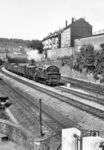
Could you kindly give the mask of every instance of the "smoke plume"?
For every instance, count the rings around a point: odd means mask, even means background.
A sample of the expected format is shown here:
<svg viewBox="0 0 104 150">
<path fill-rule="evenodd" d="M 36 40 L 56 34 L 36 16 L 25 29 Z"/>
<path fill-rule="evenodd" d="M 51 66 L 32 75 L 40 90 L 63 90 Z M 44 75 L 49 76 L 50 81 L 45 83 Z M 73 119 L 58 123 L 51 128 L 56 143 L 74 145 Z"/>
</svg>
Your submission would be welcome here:
<svg viewBox="0 0 104 150">
<path fill-rule="evenodd" d="M 42 55 L 44 54 L 39 54 L 37 49 L 35 50 L 31 50 L 27 52 L 27 56 L 28 60 L 30 60 L 41 61 L 44 56 Z"/>
</svg>

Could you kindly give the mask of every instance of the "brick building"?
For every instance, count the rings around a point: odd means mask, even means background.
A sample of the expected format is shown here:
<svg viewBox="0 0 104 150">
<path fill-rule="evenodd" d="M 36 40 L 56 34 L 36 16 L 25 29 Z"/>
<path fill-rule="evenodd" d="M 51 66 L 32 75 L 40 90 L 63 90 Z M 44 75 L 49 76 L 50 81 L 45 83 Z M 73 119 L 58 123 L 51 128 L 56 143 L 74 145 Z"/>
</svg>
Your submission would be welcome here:
<svg viewBox="0 0 104 150">
<path fill-rule="evenodd" d="M 44 38 L 42 42 L 44 47 L 46 57 L 47 57 L 49 53 L 49 56 L 51 56 L 57 55 L 57 57 L 60 57 L 60 54 L 62 52 L 62 54 L 61 56 L 65 56 L 69 56 L 70 53 L 71 56 L 72 52 L 74 55 L 73 49 L 74 45 L 74 41 L 75 39 L 87 37 L 92 35 L 92 26 L 83 18 L 79 18 L 81 19 L 75 20 L 73 17 L 72 20 L 71 24 L 68 25 L 66 20 L 65 26 L 66 27 L 53 33 L 51 33 L 46 37 Z M 64 54 L 62 51 L 63 51 L 64 49 L 65 55 Z M 52 50 L 54 50 L 54 52 L 53 51 L 49 51 Z M 68 51 L 69 48 L 69 52 Z M 54 55 L 52 54 L 54 53 Z"/>
<path fill-rule="evenodd" d="M 73 17 L 72 19 L 72 23 L 69 25 L 66 24 L 66 27 L 64 28 L 62 33 L 61 34 L 61 38 L 62 36 L 61 41 L 61 45 L 62 47 L 69 46 L 74 47 L 74 40 L 76 39 L 85 37 L 93 35 L 92 34 L 92 26 L 83 18 L 79 18 L 81 19 L 75 20 Z M 64 37 L 63 35 L 64 33 Z"/>
<path fill-rule="evenodd" d="M 72 21 L 70 25 L 67 25 L 67 21 L 66 20 L 66 24 L 65 28 L 62 29 L 56 32 L 52 33 L 48 36 L 43 39 L 44 50 L 45 49 L 55 49 L 59 48 L 74 47 L 74 40 L 76 39 L 85 37 L 93 35 L 92 34 L 92 26 L 83 18 L 79 18 L 81 19 L 76 20 L 73 18 L 72 17 Z"/>
</svg>

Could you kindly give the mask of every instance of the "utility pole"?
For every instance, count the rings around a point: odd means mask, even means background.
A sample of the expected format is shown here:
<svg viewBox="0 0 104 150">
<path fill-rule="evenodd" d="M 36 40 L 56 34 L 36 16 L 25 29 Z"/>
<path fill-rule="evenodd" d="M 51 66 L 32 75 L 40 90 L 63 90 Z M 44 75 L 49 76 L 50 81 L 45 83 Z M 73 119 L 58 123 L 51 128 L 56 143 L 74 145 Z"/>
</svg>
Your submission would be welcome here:
<svg viewBox="0 0 104 150">
<path fill-rule="evenodd" d="M 43 100 L 39 99 L 39 117 L 40 129 L 40 136 L 43 136 L 44 135 L 42 131 L 42 101 Z"/>
</svg>

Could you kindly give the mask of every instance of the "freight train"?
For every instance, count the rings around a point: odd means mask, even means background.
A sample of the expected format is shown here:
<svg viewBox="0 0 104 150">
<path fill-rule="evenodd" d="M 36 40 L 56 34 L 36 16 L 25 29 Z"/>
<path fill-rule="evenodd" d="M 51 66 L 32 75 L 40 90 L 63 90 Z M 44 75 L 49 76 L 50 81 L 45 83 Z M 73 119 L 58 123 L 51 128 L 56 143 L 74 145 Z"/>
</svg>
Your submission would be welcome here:
<svg viewBox="0 0 104 150">
<path fill-rule="evenodd" d="M 60 82 L 61 75 L 58 67 L 53 65 L 46 65 L 40 66 L 25 64 L 19 64 L 9 63 L 6 65 L 6 69 L 12 72 L 25 77 L 33 80 L 39 82 L 41 82 L 48 85 L 58 85 Z"/>
</svg>

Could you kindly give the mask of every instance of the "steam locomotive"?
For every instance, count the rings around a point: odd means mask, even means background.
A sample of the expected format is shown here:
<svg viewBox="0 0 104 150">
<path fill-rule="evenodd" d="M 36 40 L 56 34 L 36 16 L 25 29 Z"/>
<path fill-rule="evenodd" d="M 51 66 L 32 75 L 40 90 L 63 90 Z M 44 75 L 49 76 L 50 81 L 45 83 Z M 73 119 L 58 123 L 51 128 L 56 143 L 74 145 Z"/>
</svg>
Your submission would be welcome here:
<svg viewBox="0 0 104 150">
<path fill-rule="evenodd" d="M 41 82 L 48 85 L 58 85 L 60 83 L 60 79 L 61 77 L 60 72 L 58 67 L 53 65 L 46 65 L 40 66 L 25 64 L 18 64 L 18 65 L 13 63 L 9 63 L 6 65 L 6 69 L 12 72 L 25 77 L 36 81 L 39 82 Z"/>
</svg>

